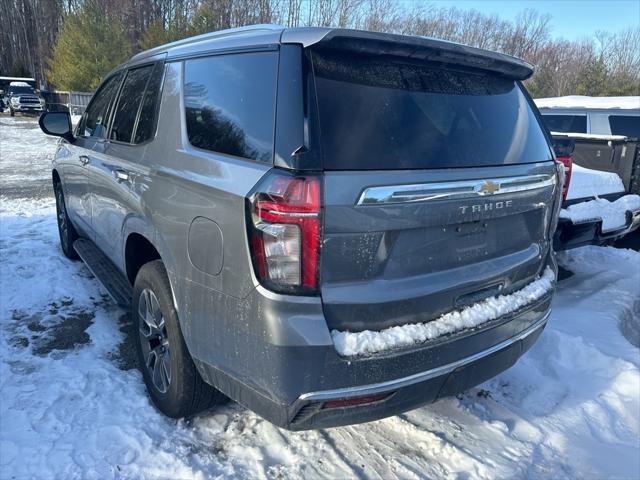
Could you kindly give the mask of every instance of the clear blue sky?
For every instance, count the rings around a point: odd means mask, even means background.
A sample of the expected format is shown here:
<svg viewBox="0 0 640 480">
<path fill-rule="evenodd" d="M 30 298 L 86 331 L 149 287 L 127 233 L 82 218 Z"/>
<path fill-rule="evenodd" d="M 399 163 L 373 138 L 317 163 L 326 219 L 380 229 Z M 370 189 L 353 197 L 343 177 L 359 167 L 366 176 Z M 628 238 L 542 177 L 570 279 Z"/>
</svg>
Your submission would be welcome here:
<svg viewBox="0 0 640 480">
<path fill-rule="evenodd" d="M 598 30 L 617 31 L 627 27 L 640 25 L 640 0 L 493 0 L 425 0 L 398 0 L 404 4 L 425 3 L 446 7 L 454 6 L 463 9 L 474 9 L 489 14 L 497 14 L 502 18 L 512 20 L 521 11 L 527 8 L 532 8 L 544 13 L 552 14 L 552 31 L 554 36 L 574 39 L 586 36 L 591 36 Z"/>
</svg>

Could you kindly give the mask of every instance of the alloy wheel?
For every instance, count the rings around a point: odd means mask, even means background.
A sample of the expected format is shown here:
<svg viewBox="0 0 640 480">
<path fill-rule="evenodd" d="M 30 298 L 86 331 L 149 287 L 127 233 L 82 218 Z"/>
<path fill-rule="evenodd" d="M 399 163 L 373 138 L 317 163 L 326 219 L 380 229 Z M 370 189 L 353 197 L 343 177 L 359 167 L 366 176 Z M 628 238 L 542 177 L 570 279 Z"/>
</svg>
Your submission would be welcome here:
<svg viewBox="0 0 640 480">
<path fill-rule="evenodd" d="M 150 375 L 153 384 L 160 393 L 167 393 L 171 382 L 171 352 L 164 318 L 157 297 L 151 289 L 145 288 L 140 295 L 138 303 L 139 333 L 145 367 Z"/>
</svg>

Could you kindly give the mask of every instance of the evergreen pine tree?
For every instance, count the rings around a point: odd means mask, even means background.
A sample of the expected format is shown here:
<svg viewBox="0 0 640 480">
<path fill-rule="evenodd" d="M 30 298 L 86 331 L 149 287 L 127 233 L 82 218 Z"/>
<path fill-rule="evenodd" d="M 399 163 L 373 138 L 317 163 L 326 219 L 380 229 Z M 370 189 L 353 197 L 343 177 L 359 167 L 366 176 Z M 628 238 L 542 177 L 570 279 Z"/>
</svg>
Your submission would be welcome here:
<svg viewBox="0 0 640 480">
<path fill-rule="evenodd" d="M 104 76 L 113 68 L 127 59 L 131 52 L 123 24 L 118 18 L 110 18 L 100 0 L 86 0 L 78 11 L 68 15 L 54 47 L 52 58 L 49 62 L 50 67 L 47 72 L 48 80 L 58 88 L 63 90 L 80 91 L 93 91 L 98 87 Z"/>
<path fill-rule="evenodd" d="M 576 86 L 576 95 L 598 96 L 607 95 L 608 91 L 608 70 L 603 57 L 601 56 L 592 59 L 586 63 Z"/>
</svg>

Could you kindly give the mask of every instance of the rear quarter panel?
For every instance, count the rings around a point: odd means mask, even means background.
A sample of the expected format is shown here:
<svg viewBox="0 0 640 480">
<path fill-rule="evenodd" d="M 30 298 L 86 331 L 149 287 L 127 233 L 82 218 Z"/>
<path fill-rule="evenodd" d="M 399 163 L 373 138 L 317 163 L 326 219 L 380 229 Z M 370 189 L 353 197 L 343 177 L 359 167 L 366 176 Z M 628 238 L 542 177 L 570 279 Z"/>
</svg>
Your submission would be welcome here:
<svg viewBox="0 0 640 480">
<path fill-rule="evenodd" d="M 211 360 L 212 344 L 224 342 L 225 330 L 217 327 L 216 316 L 235 311 L 234 307 L 255 288 L 246 238 L 245 211 L 245 196 L 271 166 L 199 150 L 190 146 L 187 139 L 182 94 L 182 61 L 166 64 L 165 80 L 159 116 L 157 138 L 147 147 L 144 162 L 149 174 L 142 179 L 140 198 L 147 223 L 153 226 L 154 241 L 169 273 L 184 336 L 191 354 L 196 357 Z M 189 238 L 191 226 L 195 220 L 219 227 L 220 236 L 210 237 L 205 232 L 217 232 L 216 227 Z M 194 256 L 201 258 L 208 256 L 214 257 L 210 264 L 218 266 L 213 270 L 204 271 L 201 264 L 194 266 Z M 206 296 L 217 296 L 222 308 L 214 313 L 206 306 Z"/>
</svg>

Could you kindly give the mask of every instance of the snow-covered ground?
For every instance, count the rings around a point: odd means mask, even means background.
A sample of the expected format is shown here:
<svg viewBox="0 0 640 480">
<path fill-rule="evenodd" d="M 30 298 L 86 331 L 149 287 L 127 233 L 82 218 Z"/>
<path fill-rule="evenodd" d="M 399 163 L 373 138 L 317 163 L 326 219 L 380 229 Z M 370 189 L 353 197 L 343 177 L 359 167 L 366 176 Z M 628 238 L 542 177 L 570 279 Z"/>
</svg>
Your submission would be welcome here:
<svg viewBox="0 0 640 480">
<path fill-rule="evenodd" d="M 294 433 L 281 430 L 234 403 L 187 420 L 173 421 L 155 412 L 146 397 L 139 372 L 133 368 L 126 314 L 113 305 L 83 264 L 64 259 L 59 250 L 48 169 L 55 142 L 40 134 L 33 120 L 0 116 L 0 449 L 0 478 L 279 478 L 484 478 L 640 478 L 640 254 L 629 250 L 589 247 L 564 253 L 559 261 L 575 275 L 560 281 L 548 327 L 536 345 L 510 370 L 465 394 L 391 418 L 358 426 Z"/>
</svg>

